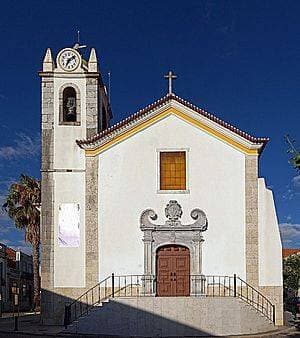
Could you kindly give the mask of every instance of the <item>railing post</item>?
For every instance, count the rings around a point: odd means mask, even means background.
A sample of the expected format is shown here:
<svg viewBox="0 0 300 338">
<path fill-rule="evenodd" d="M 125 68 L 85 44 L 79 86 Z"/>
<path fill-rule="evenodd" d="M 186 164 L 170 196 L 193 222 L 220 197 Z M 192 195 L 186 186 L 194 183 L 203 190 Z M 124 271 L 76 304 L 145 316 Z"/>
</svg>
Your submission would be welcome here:
<svg viewBox="0 0 300 338">
<path fill-rule="evenodd" d="M 272 305 L 273 309 L 273 322 L 275 326 L 275 318 L 276 320 L 275 315 L 275 305 Z"/>
<path fill-rule="evenodd" d="M 19 317 L 20 316 L 16 315 L 14 317 L 14 331 L 18 331 L 18 323 Z"/>
<path fill-rule="evenodd" d="M 234 274 L 234 297 L 238 296 L 237 295 L 237 287 L 236 278 L 236 274 Z"/>
<path fill-rule="evenodd" d="M 101 297 L 101 289 L 100 284 L 99 282 L 98 289 L 98 303 L 100 303 Z"/>
<path fill-rule="evenodd" d="M 65 308 L 64 323 L 65 328 L 67 329 L 67 326 L 70 325 L 71 316 L 69 315 L 71 314 L 70 307 L 69 305 L 65 304 Z"/>
<path fill-rule="evenodd" d="M 112 273 L 112 298 L 114 298 L 114 281 L 115 283 L 114 278 L 114 273 Z"/>
</svg>

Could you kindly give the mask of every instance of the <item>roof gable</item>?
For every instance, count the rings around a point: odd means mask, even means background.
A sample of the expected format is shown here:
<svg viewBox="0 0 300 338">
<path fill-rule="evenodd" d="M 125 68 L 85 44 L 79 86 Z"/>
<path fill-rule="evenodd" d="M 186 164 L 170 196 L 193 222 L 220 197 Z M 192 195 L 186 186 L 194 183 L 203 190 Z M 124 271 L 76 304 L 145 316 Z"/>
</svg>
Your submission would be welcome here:
<svg viewBox="0 0 300 338">
<path fill-rule="evenodd" d="M 144 129 L 171 114 L 175 115 L 191 124 L 196 126 L 213 136 L 229 144 L 242 152 L 249 154 L 255 154 L 260 153 L 268 141 L 268 138 L 256 138 L 234 127 L 211 114 L 173 94 L 168 94 L 152 104 L 101 132 L 89 139 L 83 140 L 78 140 L 77 143 L 81 148 L 86 150 L 86 155 L 93 156 L 105 150 L 111 146 L 119 142 Z"/>
</svg>

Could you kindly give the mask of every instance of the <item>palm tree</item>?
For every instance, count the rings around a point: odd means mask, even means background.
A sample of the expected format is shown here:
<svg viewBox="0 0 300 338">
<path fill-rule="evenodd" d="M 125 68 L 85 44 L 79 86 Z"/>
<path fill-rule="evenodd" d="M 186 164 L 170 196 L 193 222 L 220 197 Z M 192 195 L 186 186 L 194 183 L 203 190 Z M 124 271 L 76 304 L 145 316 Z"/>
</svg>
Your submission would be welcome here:
<svg viewBox="0 0 300 338">
<path fill-rule="evenodd" d="M 40 180 L 21 174 L 19 182 L 11 184 L 3 207 L 14 222 L 17 228 L 25 230 L 25 241 L 30 243 L 32 246 L 33 266 L 34 288 L 34 308 L 37 309 L 40 303 L 40 290 L 39 267 L 39 257 L 40 235 L 40 213 L 39 209 L 41 198 Z"/>
</svg>

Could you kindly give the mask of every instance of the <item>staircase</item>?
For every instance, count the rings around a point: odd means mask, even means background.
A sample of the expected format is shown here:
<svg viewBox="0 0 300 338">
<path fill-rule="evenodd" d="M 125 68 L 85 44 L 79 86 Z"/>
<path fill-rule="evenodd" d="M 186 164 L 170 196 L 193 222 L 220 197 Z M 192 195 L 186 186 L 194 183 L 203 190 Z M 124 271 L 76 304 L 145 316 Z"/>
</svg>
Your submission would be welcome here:
<svg viewBox="0 0 300 338">
<path fill-rule="evenodd" d="M 270 331 L 275 329 L 274 306 L 261 294 L 241 279 L 235 276 L 203 276 L 195 278 L 190 276 L 190 287 L 194 292 L 192 297 L 155 297 L 155 276 L 148 276 L 145 283 L 145 276 L 116 276 L 112 275 L 88 291 L 71 304 L 66 305 L 65 320 L 66 328 L 65 333 L 97 334 L 127 336 L 205 336 L 218 335 L 222 336 L 246 334 L 251 334 Z M 192 285 L 200 282 L 200 285 Z M 151 281 L 149 288 L 149 277 Z"/>
<path fill-rule="evenodd" d="M 215 335 L 222 336 L 246 334 L 261 332 L 266 332 L 274 330 L 274 325 L 252 307 L 241 300 L 237 298 L 221 297 L 201 297 L 197 298 L 191 297 L 138 297 L 134 298 L 114 298 L 94 308 L 87 317 L 82 317 L 71 325 L 65 332 L 67 333 L 117 335 L 124 337 L 129 336 L 149 337 L 174 336 L 208 336 Z"/>
</svg>

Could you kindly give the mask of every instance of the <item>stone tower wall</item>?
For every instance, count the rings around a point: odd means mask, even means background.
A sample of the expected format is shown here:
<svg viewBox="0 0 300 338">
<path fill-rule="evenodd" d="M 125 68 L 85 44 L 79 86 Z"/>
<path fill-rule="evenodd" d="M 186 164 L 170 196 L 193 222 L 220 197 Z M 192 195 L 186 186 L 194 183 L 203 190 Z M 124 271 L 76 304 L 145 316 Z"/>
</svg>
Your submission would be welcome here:
<svg viewBox="0 0 300 338">
<path fill-rule="evenodd" d="M 72 73 L 62 74 L 61 70 L 56 69 L 51 54 L 48 49 L 43 66 L 43 71 L 39 73 L 41 80 L 42 149 L 42 161 L 41 165 L 42 179 L 41 241 L 42 245 L 41 274 L 41 287 L 42 291 L 41 302 L 42 320 L 44 324 L 63 324 L 65 303 L 71 302 L 92 286 L 98 283 L 99 279 L 98 266 L 98 238 L 97 234 L 98 224 L 97 219 L 98 181 L 98 165 L 97 158 L 92 158 L 85 161 L 84 152 L 78 148 L 72 136 L 74 127 L 75 135 L 80 134 L 82 138 L 94 136 L 98 131 L 98 118 L 102 116 L 98 106 L 99 100 L 99 82 L 100 74 L 94 71 L 80 70 L 74 76 L 74 84 L 79 83 L 81 91 L 79 110 L 80 123 L 65 126 L 59 125 L 59 104 L 62 104 L 60 89 L 62 84 L 72 84 Z M 84 218 L 81 223 L 82 254 L 84 258 L 79 268 L 84 275 L 82 281 L 75 285 L 68 281 L 68 274 L 71 270 L 65 273 L 67 277 L 61 277 L 62 264 L 68 265 L 68 256 L 63 255 L 63 249 L 59 248 L 57 236 L 58 232 L 57 215 L 58 204 L 62 203 L 66 189 L 71 196 L 73 187 L 77 186 L 79 181 L 84 183 L 77 191 L 82 197 L 81 205 Z M 72 142 L 72 144 L 66 144 L 68 151 L 64 150 L 64 142 Z M 69 153 L 71 148 L 74 148 L 74 154 Z M 64 278 L 67 283 L 64 288 Z M 85 83 L 84 87 L 80 84 Z"/>
</svg>

